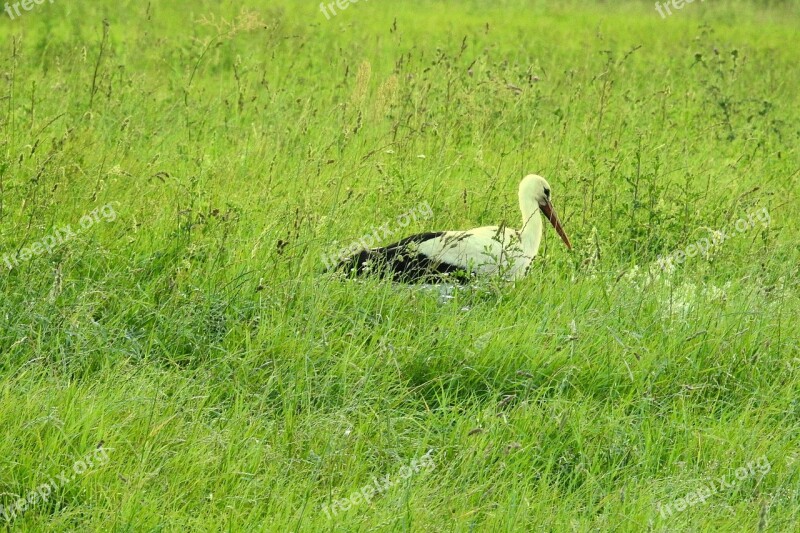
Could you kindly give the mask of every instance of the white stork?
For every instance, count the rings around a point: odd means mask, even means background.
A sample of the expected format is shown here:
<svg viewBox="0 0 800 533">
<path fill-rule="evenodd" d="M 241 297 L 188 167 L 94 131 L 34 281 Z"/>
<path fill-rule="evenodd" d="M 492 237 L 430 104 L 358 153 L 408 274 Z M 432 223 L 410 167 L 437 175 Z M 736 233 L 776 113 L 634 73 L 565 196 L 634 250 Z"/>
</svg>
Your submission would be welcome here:
<svg viewBox="0 0 800 533">
<path fill-rule="evenodd" d="M 538 252 L 542 237 L 543 226 L 539 211 L 545 215 L 570 251 L 571 244 L 550 202 L 550 186 L 542 176 L 529 175 L 524 177 L 519 186 L 519 201 L 522 217 L 522 228 L 518 230 L 495 226 L 486 226 L 464 231 L 429 232 L 413 235 L 395 243 L 383 247 L 363 250 L 340 262 L 334 269 L 352 275 L 365 275 L 373 272 L 400 282 L 417 282 L 466 281 L 476 275 L 500 276 L 511 280 L 523 277 Z"/>
</svg>

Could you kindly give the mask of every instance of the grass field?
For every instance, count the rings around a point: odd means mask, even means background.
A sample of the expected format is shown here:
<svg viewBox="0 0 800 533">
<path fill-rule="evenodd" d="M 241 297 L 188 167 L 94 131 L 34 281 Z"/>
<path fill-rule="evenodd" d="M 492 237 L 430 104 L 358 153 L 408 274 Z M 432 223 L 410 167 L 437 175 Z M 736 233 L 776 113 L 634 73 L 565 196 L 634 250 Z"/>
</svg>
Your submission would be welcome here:
<svg viewBox="0 0 800 533">
<path fill-rule="evenodd" d="M 650 1 L 361 1 L 327 16 L 315 2 L 160 2 L 55 0 L 0 14 L 0 314 L 0 528 L 25 531 L 795 531 L 800 525 L 799 187 L 800 179 L 800 6 L 795 2 L 696 1 L 662 18 Z M 550 227 L 532 273 L 513 285 L 491 279 L 443 299 L 437 292 L 371 279 L 356 283 L 322 272 L 325 259 L 381 225 L 401 234 L 503 223 L 520 226 L 515 187 L 528 172 L 546 176 L 574 250 L 568 252 Z"/>
</svg>

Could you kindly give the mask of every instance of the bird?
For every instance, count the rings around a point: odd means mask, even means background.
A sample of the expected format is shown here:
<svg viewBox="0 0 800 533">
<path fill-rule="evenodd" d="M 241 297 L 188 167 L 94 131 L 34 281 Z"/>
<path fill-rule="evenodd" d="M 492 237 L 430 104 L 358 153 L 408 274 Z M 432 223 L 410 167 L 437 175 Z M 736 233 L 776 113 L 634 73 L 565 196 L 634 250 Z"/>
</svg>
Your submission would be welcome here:
<svg viewBox="0 0 800 533">
<path fill-rule="evenodd" d="M 519 202 L 522 218 L 522 229 L 516 230 L 503 226 L 485 226 L 467 230 L 426 232 L 413 235 L 383 247 L 365 248 L 342 260 L 331 269 L 351 277 L 375 275 L 403 283 L 432 283 L 449 282 L 466 283 L 478 278 L 497 276 L 509 280 L 518 280 L 526 275 L 533 260 L 537 254 L 542 240 L 543 224 L 539 211 L 546 217 L 569 250 L 572 246 L 551 203 L 551 187 L 545 178 L 535 174 L 525 175 L 519 185 Z"/>
</svg>

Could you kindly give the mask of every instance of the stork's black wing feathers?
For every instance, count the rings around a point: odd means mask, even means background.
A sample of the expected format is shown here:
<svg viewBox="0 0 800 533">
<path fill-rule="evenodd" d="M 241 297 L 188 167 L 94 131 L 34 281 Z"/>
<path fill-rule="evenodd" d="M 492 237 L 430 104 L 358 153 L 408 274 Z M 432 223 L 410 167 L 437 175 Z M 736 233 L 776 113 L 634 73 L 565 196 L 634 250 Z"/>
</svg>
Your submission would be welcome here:
<svg viewBox="0 0 800 533">
<path fill-rule="evenodd" d="M 349 275 L 361 276 L 375 274 L 381 277 L 388 277 L 395 281 L 408 283 L 419 282 L 433 283 L 447 281 L 466 282 L 469 278 L 469 272 L 462 267 L 438 261 L 416 250 L 416 245 L 441 236 L 446 232 L 427 232 L 413 235 L 383 247 L 372 249 L 366 249 L 342 261 L 334 267 L 334 270 L 344 272 Z"/>
</svg>

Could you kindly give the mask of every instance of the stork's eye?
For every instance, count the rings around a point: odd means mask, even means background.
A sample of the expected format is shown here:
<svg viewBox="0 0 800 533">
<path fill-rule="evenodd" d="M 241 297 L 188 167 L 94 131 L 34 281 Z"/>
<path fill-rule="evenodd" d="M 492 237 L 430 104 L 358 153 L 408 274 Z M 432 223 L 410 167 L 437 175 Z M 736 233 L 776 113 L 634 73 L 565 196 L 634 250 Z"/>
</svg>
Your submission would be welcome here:
<svg viewBox="0 0 800 533">
<path fill-rule="evenodd" d="M 545 196 L 548 198 L 550 197 L 550 190 L 549 188 L 545 188 L 544 191 Z"/>
</svg>

